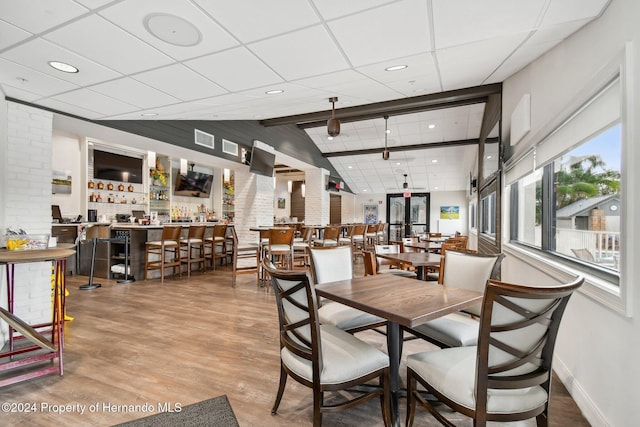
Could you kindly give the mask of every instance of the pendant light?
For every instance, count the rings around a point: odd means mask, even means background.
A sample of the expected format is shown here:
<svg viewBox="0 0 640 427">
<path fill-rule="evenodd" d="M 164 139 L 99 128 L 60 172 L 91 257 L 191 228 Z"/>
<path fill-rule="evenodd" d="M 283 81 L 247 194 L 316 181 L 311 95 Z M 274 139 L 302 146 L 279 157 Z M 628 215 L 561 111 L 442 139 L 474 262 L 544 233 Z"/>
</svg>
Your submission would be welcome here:
<svg viewBox="0 0 640 427">
<path fill-rule="evenodd" d="M 403 189 L 408 189 L 407 176 L 407 174 L 404 174 L 404 178 Z"/>
<path fill-rule="evenodd" d="M 340 131 L 340 121 L 335 118 L 335 104 L 338 100 L 337 96 L 328 99 L 332 104 L 332 114 L 331 118 L 327 122 L 327 129 L 329 136 L 334 137 L 339 135 Z"/>
<path fill-rule="evenodd" d="M 386 115 L 384 116 L 385 122 L 385 140 L 384 151 L 382 152 L 382 156 L 383 160 L 388 160 L 389 158 L 389 152 L 387 148 L 387 144 L 388 126 L 388 116 Z"/>
</svg>

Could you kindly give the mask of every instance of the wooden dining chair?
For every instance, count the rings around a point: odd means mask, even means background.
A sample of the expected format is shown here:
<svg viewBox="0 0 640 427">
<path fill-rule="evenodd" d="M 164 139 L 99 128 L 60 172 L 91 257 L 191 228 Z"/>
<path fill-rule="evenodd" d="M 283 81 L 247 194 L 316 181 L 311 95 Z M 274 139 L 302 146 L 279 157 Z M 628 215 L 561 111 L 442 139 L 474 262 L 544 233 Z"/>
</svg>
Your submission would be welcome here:
<svg viewBox="0 0 640 427">
<path fill-rule="evenodd" d="M 339 245 L 350 245 L 352 248 L 352 252 L 354 256 L 361 255 L 364 247 L 365 236 L 366 229 L 366 225 L 362 224 L 354 224 L 349 226 L 348 227 L 347 232 L 344 237 L 340 237 L 338 241 Z"/>
<path fill-rule="evenodd" d="M 292 269 L 293 265 L 294 249 L 293 250 L 294 229 L 287 227 L 274 227 L 269 229 L 269 239 L 266 251 L 265 257 L 283 269 Z"/>
<path fill-rule="evenodd" d="M 385 425 L 390 425 L 389 388 L 388 376 L 389 358 L 387 354 L 333 325 L 322 322 L 319 317 L 315 289 L 309 272 L 302 270 L 286 271 L 277 269 L 265 260 L 263 267 L 269 275 L 277 301 L 280 336 L 280 377 L 278 390 L 271 414 L 276 415 L 281 402 L 288 377 L 313 390 L 313 425 L 319 427 L 322 423 L 323 414 L 342 411 L 375 398 L 380 398 L 382 415 Z M 377 379 L 377 384 L 373 385 L 369 382 Z M 332 393 L 332 399 L 327 398 L 328 393 Z M 349 394 L 341 393 L 348 390 Z M 366 383 L 367 387 L 361 387 Z"/>
<path fill-rule="evenodd" d="M 338 246 L 338 240 L 341 234 L 341 226 L 334 225 L 330 225 L 323 228 L 322 238 L 314 240 L 314 246 Z"/>
<path fill-rule="evenodd" d="M 439 411 L 440 405 L 435 405 L 423 397 L 416 387 L 418 382 L 441 403 L 473 419 L 473 426 L 484 427 L 488 421 L 509 422 L 536 418 L 538 427 L 549 426 L 549 407 L 553 354 L 560 323 L 567 304 L 571 296 L 582 284 L 585 279 L 578 277 L 568 283 L 550 287 L 544 286 L 525 286 L 490 280 L 486 288 L 481 309 L 477 346 L 450 348 L 414 354 L 407 356 L 407 427 L 413 424 L 417 403 L 422 404 L 442 425 L 454 425 Z"/>
</svg>

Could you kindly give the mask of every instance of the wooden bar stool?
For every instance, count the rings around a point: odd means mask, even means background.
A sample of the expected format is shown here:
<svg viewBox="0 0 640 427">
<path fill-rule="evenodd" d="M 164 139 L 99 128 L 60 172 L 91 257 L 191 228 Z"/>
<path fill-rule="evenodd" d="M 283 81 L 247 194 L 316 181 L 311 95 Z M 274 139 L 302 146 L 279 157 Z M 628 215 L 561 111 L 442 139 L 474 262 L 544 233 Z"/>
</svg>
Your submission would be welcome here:
<svg viewBox="0 0 640 427">
<path fill-rule="evenodd" d="M 149 241 L 145 243 L 145 275 L 144 279 L 146 280 L 148 271 L 159 269 L 161 273 L 161 283 L 164 283 L 164 270 L 168 267 L 172 267 L 174 276 L 177 268 L 181 280 L 180 244 L 179 243 L 182 226 L 164 226 L 160 241 Z M 151 255 L 160 259 L 150 259 Z"/>
<path fill-rule="evenodd" d="M 205 263 L 204 234 L 206 229 L 206 225 L 190 225 L 187 238 L 180 240 L 180 256 L 181 264 L 186 264 L 188 277 L 190 277 L 191 268 L 192 264 L 196 263 L 201 265 L 201 271 L 205 273 Z"/>
<path fill-rule="evenodd" d="M 216 263 L 216 259 L 223 258 L 226 260 L 227 254 L 226 238 L 227 232 L 227 224 L 216 224 L 213 228 L 213 234 L 211 237 L 205 238 L 205 258 L 211 261 L 212 270 L 215 270 Z M 216 251 L 219 247 L 220 251 Z"/>
<path fill-rule="evenodd" d="M 281 268 L 292 270 L 293 264 L 293 246 L 294 230 L 293 228 L 279 227 L 274 227 L 269 230 L 269 241 L 266 252 L 267 252 L 266 256 L 275 264 Z"/>
</svg>

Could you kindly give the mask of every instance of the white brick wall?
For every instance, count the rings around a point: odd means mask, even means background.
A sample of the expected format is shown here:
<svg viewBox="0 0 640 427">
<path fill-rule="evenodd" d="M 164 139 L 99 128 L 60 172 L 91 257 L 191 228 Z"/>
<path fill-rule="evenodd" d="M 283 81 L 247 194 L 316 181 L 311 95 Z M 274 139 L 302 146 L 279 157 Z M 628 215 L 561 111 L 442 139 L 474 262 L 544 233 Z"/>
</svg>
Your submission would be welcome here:
<svg viewBox="0 0 640 427">
<path fill-rule="evenodd" d="M 305 224 L 314 225 L 325 225 L 329 223 L 330 217 L 330 198 L 329 194 L 326 190 L 326 182 L 329 172 L 324 169 L 314 169 L 312 170 L 305 170 L 306 193 L 305 196 Z"/>
<path fill-rule="evenodd" d="M 248 172 L 248 168 L 241 168 L 234 170 L 235 184 L 235 227 L 240 244 L 242 245 L 252 242 L 258 242 L 259 234 L 260 233 L 248 230 L 252 227 L 273 225 L 274 207 L 274 191 L 275 191 L 273 178 Z"/>
<path fill-rule="evenodd" d="M 19 227 L 32 234 L 50 234 L 51 224 L 52 113 L 11 102 L 3 102 L 2 107 L 6 112 L 6 134 L 0 134 L 2 146 L 3 162 L 0 183 L 0 191 L 3 196 L 2 204 L 3 214 L 0 218 L 0 228 L 3 235 L 8 227 Z M 14 309 L 16 314 L 28 323 L 40 323 L 50 321 L 52 313 L 51 296 L 51 263 L 38 263 L 20 264 L 15 266 L 15 286 Z M 6 308 L 6 274 L 3 267 L 0 273 L 0 301 Z M 5 329 L 2 336 L 6 337 Z"/>
</svg>

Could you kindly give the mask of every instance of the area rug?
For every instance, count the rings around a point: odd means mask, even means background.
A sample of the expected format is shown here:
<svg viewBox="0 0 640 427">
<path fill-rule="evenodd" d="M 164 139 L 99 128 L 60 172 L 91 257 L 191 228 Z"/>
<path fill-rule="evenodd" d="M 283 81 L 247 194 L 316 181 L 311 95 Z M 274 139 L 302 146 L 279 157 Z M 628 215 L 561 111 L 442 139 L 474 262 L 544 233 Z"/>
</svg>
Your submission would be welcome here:
<svg viewBox="0 0 640 427">
<path fill-rule="evenodd" d="M 226 395 L 210 399 L 182 407 L 180 412 L 169 412 L 159 413 L 149 416 L 113 426 L 115 427 L 172 427 L 177 426 L 200 427 L 208 427 L 212 426 L 221 427 L 240 427 Z"/>
</svg>

